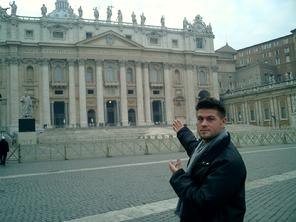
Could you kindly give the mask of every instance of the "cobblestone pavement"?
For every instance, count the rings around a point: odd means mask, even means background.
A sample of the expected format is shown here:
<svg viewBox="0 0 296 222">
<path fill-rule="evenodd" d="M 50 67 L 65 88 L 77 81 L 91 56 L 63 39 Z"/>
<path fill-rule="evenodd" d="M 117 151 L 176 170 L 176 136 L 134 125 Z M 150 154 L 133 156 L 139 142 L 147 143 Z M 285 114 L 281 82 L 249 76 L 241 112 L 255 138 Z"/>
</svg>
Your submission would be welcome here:
<svg viewBox="0 0 296 222">
<path fill-rule="evenodd" d="M 6 222 L 57 221 L 70 221 L 74 219 L 83 218 L 94 215 L 100 215 L 105 213 L 132 207 L 177 198 L 168 182 L 170 175 L 167 162 L 171 159 L 186 158 L 185 152 L 169 154 L 137 156 L 80 160 L 24 163 L 20 164 L 11 161 L 4 167 L 0 166 L 0 221 Z M 246 191 L 247 209 L 245 221 L 275 222 L 279 221 L 296 222 L 296 177 L 293 176 L 296 170 L 296 144 L 289 145 L 267 146 L 240 148 L 241 152 L 246 164 L 248 172 L 247 185 L 257 181 L 259 185 L 251 187 Z M 163 210 L 163 211 L 120 221 L 137 222 L 162 221 L 173 222 L 178 221 L 171 209 Z M 258 182 L 265 178 L 266 185 Z"/>
</svg>

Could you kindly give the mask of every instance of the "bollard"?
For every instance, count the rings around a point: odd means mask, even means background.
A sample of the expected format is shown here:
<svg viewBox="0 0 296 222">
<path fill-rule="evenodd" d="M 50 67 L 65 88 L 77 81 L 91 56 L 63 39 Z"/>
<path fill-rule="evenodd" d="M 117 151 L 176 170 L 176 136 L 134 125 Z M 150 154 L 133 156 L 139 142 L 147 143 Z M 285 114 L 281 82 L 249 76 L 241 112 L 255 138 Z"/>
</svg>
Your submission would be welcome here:
<svg viewBox="0 0 296 222">
<path fill-rule="evenodd" d="M 106 150 L 106 157 L 112 157 L 111 154 L 109 145 L 107 143 Z"/>
<path fill-rule="evenodd" d="M 145 140 L 145 150 L 144 155 L 149 155 L 150 153 L 149 152 L 148 145 L 146 139 Z"/>
<path fill-rule="evenodd" d="M 286 132 L 285 134 L 284 132 L 283 137 L 283 144 L 287 144 Z"/>
<path fill-rule="evenodd" d="M 21 149 L 20 144 L 16 145 L 18 146 L 18 163 L 21 163 Z"/>
<path fill-rule="evenodd" d="M 67 155 L 67 145 L 65 143 L 64 148 L 64 160 L 68 160 Z"/>
</svg>

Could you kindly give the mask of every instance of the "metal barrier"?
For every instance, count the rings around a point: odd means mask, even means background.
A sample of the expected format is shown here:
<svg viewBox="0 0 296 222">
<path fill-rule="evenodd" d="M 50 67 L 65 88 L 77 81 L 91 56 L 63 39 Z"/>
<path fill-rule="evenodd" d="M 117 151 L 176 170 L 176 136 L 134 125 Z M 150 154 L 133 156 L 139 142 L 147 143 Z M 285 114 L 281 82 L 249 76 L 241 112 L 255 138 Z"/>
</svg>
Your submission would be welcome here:
<svg viewBox="0 0 296 222">
<path fill-rule="evenodd" d="M 16 160 L 19 162 L 33 161 L 52 160 L 86 159 L 88 158 L 107 157 L 129 155 L 145 155 L 161 153 L 179 152 L 183 152 L 184 150 L 177 138 L 170 135 L 156 135 L 154 136 L 145 136 L 138 138 L 113 138 L 99 139 L 90 141 L 86 141 L 59 143 L 48 143 L 33 145 L 29 145 L 15 146 L 9 155 L 9 160 Z M 271 130 L 264 132 L 256 132 L 246 133 L 248 132 L 231 133 L 232 141 L 237 147 L 265 145 L 282 144 L 296 143 L 296 129 L 290 129 L 288 130 Z"/>
</svg>

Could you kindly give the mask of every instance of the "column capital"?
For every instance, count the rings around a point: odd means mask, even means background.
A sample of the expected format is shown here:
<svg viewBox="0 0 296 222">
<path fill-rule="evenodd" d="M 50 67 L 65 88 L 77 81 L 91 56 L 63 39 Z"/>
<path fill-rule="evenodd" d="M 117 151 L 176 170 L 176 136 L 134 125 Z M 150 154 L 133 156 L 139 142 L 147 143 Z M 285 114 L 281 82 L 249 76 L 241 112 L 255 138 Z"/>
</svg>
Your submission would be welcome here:
<svg viewBox="0 0 296 222">
<path fill-rule="evenodd" d="M 127 60 L 120 60 L 119 62 L 120 66 L 126 66 L 127 62 Z"/>
<path fill-rule="evenodd" d="M 70 65 L 74 65 L 74 63 L 78 60 L 74 59 L 67 59 L 68 64 Z"/>
<path fill-rule="evenodd" d="M 186 71 L 187 70 L 193 70 L 194 67 L 193 64 L 185 64 Z"/>
<path fill-rule="evenodd" d="M 96 59 L 95 61 L 96 65 L 102 65 L 104 61 L 105 60 L 100 59 Z"/>
<path fill-rule="evenodd" d="M 40 65 L 48 65 L 50 61 L 49 59 L 43 58 L 41 59 L 39 59 L 38 62 Z"/>
<path fill-rule="evenodd" d="M 15 65 L 20 63 L 21 62 L 20 58 L 14 57 L 10 57 L 12 58 L 7 58 L 5 59 L 5 63 L 6 63 L 10 65 L 10 64 L 14 64 Z"/>
<path fill-rule="evenodd" d="M 212 64 L 211 69 L 213 72 L 217 72 L 219 69 L 218 65 L 213 65 Z"/>
<path fill-rule="evenodd" d="M 81 65 L 85 65 L 85 59 L 78 59 L 78 64 Z"/>
<path fill-rule="evenodd" d="M 150 62 L 143 62 L 144 68 L 148 68 Z"/>
<path fill-rule="evenodd" d="M 170 69 L 171 65 L 170 63 L 164 63 L 164 69 Z"/>
<path fill-rule="evenodd" d="M 140 66 L 142 63 L 142 61 L 135 61 L 136 66 Z"/>
</svg>

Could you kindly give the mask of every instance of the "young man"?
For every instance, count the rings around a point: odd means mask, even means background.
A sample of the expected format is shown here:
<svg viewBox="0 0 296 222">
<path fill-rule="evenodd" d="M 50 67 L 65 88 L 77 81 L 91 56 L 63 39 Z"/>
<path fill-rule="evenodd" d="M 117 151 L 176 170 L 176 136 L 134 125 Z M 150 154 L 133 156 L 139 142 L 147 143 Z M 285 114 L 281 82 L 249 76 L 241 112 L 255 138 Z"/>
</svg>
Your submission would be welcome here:
<svg viewBox="0 0 296 222">
<path fill-rule="evenodd" d="M 179 140 L 185 149 L 190 158 L 186 170 L 182 169 L 180 160 L 169 162 L 169 168 L 173 175 L 170 180 L 171 185 L 178 196 L 179 200 L 176 210 L 176 214 L 180 217 L 180 222 L 241 222 L 243 221 L 246 208 L 245 203 L 245 191 L 246 169 L 243 161 L 239 153 L 230 140 L 230 136 L 225 129 L 226 119 L 224 106 L 217 100 L 213 98 L 207 98 L 200 101 L 196 106 L 197 130 L 201 139 L 197 140 L 193 133 L 178 120 L 173 121 L 173 128 L 176 133 Z"/>
</svg>

